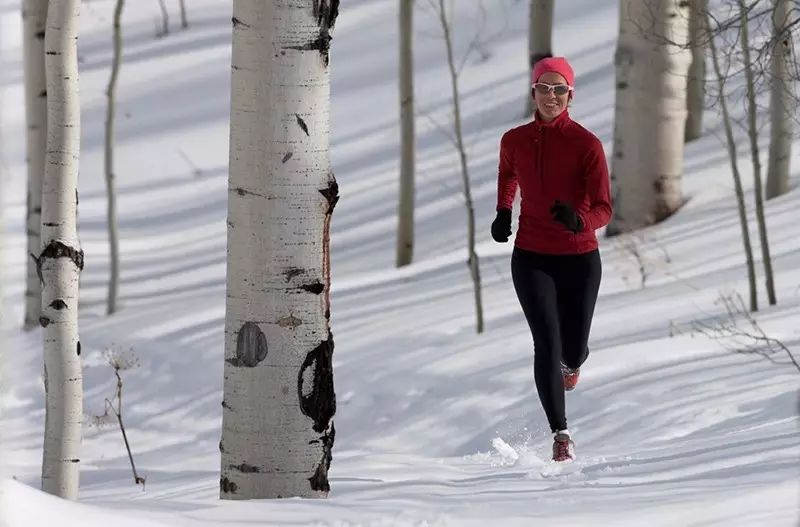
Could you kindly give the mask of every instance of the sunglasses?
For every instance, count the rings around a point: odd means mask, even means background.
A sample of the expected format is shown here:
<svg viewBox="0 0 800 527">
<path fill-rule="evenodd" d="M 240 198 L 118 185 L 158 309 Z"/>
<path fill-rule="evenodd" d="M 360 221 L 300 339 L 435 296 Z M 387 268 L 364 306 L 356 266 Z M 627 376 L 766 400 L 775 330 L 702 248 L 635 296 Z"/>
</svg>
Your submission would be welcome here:
<svg viewBox="0 0 800 527">
<path fill-rule="evenodd" d="M 540 95 L 547 95 L 552 91 L 558 96 L 562 96 L 568 94 L 574 88 L 566 84 L 555 84 L 553 85 L 545 83 L 537 83 L 532 84 L 533 89 Z"/>
</svg>

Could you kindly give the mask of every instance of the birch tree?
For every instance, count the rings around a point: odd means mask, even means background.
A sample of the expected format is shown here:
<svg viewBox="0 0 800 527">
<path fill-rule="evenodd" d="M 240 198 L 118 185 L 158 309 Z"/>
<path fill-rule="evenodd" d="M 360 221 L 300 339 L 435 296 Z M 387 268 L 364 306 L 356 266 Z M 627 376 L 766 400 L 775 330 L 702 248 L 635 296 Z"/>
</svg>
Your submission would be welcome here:
<svg viewBox="0 0 800 527">
<path fill-rule="evenodd" d="M 755 269 L 753 253 L 750 237 L 744 193 L 738 166 L 737 147 L 733 132 L 732 122 L 727 105 L 727 96 L 725 86 L 725 77 L 719 62 L 719 55 L 711 28 L 710 14 L 706 12 L 703 16 L 704 27 L 708 30 L 708 44 L 719 91 L 719 102 L 722 114 L 727 146 L 734 184 L 743 246 L 746 258 L 749 292 L 749 305 L 751 311 L 758 311 L 758 306 Z"/>
<path fill-rule="evenodd" d="M 616 87 L 614 138 L 611 178 L 615 215 L 606 232 L 611 235 L 659 222 L 673 214 L 682 204 L 681 184 L 686 113 L 686 92 L 690 53 L 686 44 L 688 37 L 688 6 L 680 0 L 650 1 L 620 0 L 619 42 L 615 53 Z M 685 44 L 677 47 L 669 42 L 677 42 Z"/>
<path fill-rule="evenodd" d="M 789 23 L 793 18 L 793 3 L 789 0 L 775 0 L 772 16 L 773 26 L 773 41 L 770 62 L 770 141 L 767 173 L 766 194 L 767 199 L 781 195 L 789 191 L 789 175 L 793 128 L 792 117 L 796 110 L 795 106 L 794 87 L 790 74 L 789 66 L 794 63 L 793 57 L 792 34 Z"/>
<path fill-rule="evenodd" d="M 233 7 L 233 30 L 228 227 L 227 287 L 220 495 L 224 500 L 289 497 L 326 497 L 329 490 L 328 473 L 334 438 L 335 399 L 332 367 L 333 339 L 330 327 L 330 270 L 329 241 L 331 216 L 339 195 L 329 158 L 329 53 L 331 34 L 338 12 L 337 0 L 238 0 Z"/>
<path fill-rule="evenodd" d="M 78 23 L 81 0 L 50 0 L 45 40 L 48 132 L 46 162 L 43 184 L 41 249 L 37 262 L 42 284 L 42 310 L 40 323 L 43 328 L 46 405 L 45 432 L 42 471 L 42 490 L 72 500 L 77 499 L 79 484 L 79 457 L 82 417 L 82 376 L 78 327 L 79 274 L 83 267 L 84 257 L 77 235 L 77 190 L 80 137 L 80 114 L 77 51 Z"/>
<path fill-rule="evenodd" d="M 185 0 L 180 0 L 180 4 L 181 22 L 182 28 L 185 29 L 189 27 L 188 19 L 187 16 L 187 12 L 185 4 Z"/>
<path fill-rule="evenodd" d="M 26 224 L 27 236 L 26 259 L 26 279 L 24 329 L 29 330 L 38 326 L 41 307 L 41 284 L 37 273 L 35 256 L 40 252 L 42 181 L 44 172 L 47 135 L 47 95 L 45 75 L 45 63 L 44 42 L 48 0 L 24 0 L 22 5 L 24 72 L 26 115 L 27 207 Z"/>
<path fill-rule="evenodd" d="M 756 115 L 756 93 L 752 62 L 750 52 L 748 17 L 748 8 L 745 0 L 739 0 L 739 9 L 741 24 L 740 33 L 742 53 L 746 85 L 746 91 L 747 125 L 753 169 L 756 216 L 765 274 L 765 279 L 769 305 L 775 305 L 776 299 L 771 259 L 766 221 L 763 204 L 763 194 L 761 174 L 761 165 L 758 141 L 758 129 Z"/>
<path fill-rule="evenodd" d="M 161 32 L 157 36 L 166 36 L 169 32 L 169 14 L 164 0 L 158 0 L 161 13 L 162 25 Z"/>
<path fill-rule="evenodd" d="M 475 229 L 474 206 L 472 201 L 470 180 L 461 124 L 460 105 L 460 98 L 458 86 L 458 75 L 453 54 L 451 31 L 445 7 L 444 0 L 439 0 L 438 7 L 440 22 L 443 30 L 448 62 L 448 67 L 450 75 L 454 115 L 454 124 L 456 140 L 456 146 L 458 150 L 462 177 L 463 190 L 467 212 L 468 244 L 468 264 L 473 283 L 476 317 L 476 330 L 478 334 L 482 333 L 484 328 L 482 302 L 481 282 L 479 258 L 475 249 Z"/>
<path fill-rule="evenodd" d="M 396 246 L 396 263 L 398 267 L 410 264 L 413 258 L 414 234 L 415 139 L 414 95 L 413 80 L 413 10 L 414 0 L 399 0 L 399 83 L 401 147 L 397 245 Z"/>
<path fill-rule="evenodd" d="M 702 135 L 702 123 L 705 95 L 705 46 L 701 37 L 705 26 L 705 18 L 708 7 L 708 0 L 689 0 L 689 38 L 691 53 L 691 64 L 689 70 L 687 86 L 687 115 L 684 138 L 686 143 L 698 138 Z"/>
<path fill-rule="evenodd" d="M 552 31 L 554 11 L 554 0 L 530 0 L 528 45 L 529 71 L 525 92 L 526 108 L 526 116 L 532 115 L 534 110 L 531 94 L 531 85 L 530 81 L 534 65 L 543 58 L 552 56 Z"/>
<path fill-rule="evenodd" d="M 107 314 L 114 314 L 117 310 L 119 275 L 119 248 L 116 207 L 116 198 L 113 149 L 114 143 L 115 99 L 117 82 L 121 59 L 122 40 L 121 33 L 121 16 L 124 5 L 124 0 L 117 0 L 113 18 L 113 56 L 111 73 L 109 83 L 106 91 L 107 101 L 107 110 L 105 126 L 105 176 L 107 191 L 107 218 L 110 253 L 110 276 L 107 301 Z"/>
</svg>

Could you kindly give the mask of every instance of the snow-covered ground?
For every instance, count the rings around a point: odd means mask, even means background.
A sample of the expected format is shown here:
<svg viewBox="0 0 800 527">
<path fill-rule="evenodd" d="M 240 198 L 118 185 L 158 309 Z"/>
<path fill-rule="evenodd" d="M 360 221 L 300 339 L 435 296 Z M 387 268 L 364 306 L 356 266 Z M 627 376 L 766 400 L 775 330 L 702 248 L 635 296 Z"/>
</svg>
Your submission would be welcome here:
<svg viewBox="0 0 800 527">
<path fill-rule="evenodd" d="M 640 289 L 636 262 L 619 243 L 601 239 L 604 274 L 590 344 L 592 352 L 576 391 L 568 394 L 568 414 L 579 457 L 572 465 L 549 462 L 551 438 L 533 386 L 531 338 L 510 282 L 510 246 L 492 243 L 488 227 L 493 218 L 498 143 L 502 132 L 523 122 L 527 1 L 499 0 L 457 3 L 456 54 L 460 58 L 479 37 L 461 72 L 462 107 L 476 208 L 487 331 L 476 336 L 465 246 L 466 225 L 456 153 L 438 126 L 450 123 L 450 92 L 438 22 L 427 2 L 419 2 L 415 30 L 418 127 L 417 241 L 413 266 L 394 270 L 398 152 L 395 0 L 343 1 L 332 47 L 332 160 L 342 195 L 334 215 L 332 236 L 334 365 L 338 405 L 330 499 L 230 502 L 218 500 L 225 281 L 225 235 L 231 5 L 217 0 L 188 1 L 191 29 L 177 31 L 177 2 L 170 2 L 175 32 L 166 38 L 153 38 L 159 14 L 157 2 L 128 2 L 124 15 L 125 57 L 120 79 L 117 166 L 122 263 L 121 312 L 104 317 L 108 261 L 102 157 L 104 93 L 110 62 L 111 0 L 83 1 L 80 47 L 83 124 L 80 194 L 80 236 L 85 251 L 80 328 L 85 360 L 85 414 L 80 503 L 65 502 L 38 492 L 44 417 L 40 333 L 18 332 L 24 283 L 24 129 L 19 0 L 0 0 L 5 53 L 3 119 L 6 250 L 3 283 L 7 349 L 2 361 L 5 388 L 0 429 L 7 475 L 0 510 L 12 526 L 87 526 L 334 525 L 469 525 L 770 526 L 795 526 L 799 516 L 798 372 L 781 351 L 768 358 L 726 350 L 726 342 L 691 334 L 692 320 L 711 321 L 723 312 L 719 295 L 748 289 L 727 155 L 715 112 L 706 112 L 706 135 L 686 148 L 684 188 L 689 203 L 667 222 L 644 232 L 639 246 L 649 262 L 646 288 Z M 556 52 L 570 58 L 578 75 L 572 116 L 596 133 L 611 153 L 617 0 L 558 0 L 554 38 Z M 800 356 L 800 244 L 797 232 L 799 189 L 766 204 L 779 304 L 768 308 L 762 286 L 758 324 Z M 113 374 L 101 353 L 112 344 L 139 360 L 136 368 L 124 371 L 126 427 L 139 472 L 148 479 L 144 490 L 134 485 L 119 428 L 91 424 L 113 392 Z M 745 137 L 740 137 L 740 161 L 752 205 L 752 179 Z M 795 143 L 792 186 L 797 188 L 800 143 Z"/>
</svg>

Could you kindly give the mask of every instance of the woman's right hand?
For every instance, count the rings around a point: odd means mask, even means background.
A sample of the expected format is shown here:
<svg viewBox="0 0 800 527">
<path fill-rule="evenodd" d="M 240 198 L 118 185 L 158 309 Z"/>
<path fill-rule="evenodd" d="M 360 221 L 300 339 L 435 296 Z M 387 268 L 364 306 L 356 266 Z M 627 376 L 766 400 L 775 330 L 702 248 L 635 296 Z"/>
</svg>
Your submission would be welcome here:
<svg viewBox="0 0 800 527">
<path fill-rule="evenodd" d="M 496 242 L 503 243 L 507 242 L 509 237 L 512 233 L 511 228 L 511 221 L 512 209 L 498 209 L 496 217 L 491 226 L 491 231 L 492 237 Z"/>
</svg>

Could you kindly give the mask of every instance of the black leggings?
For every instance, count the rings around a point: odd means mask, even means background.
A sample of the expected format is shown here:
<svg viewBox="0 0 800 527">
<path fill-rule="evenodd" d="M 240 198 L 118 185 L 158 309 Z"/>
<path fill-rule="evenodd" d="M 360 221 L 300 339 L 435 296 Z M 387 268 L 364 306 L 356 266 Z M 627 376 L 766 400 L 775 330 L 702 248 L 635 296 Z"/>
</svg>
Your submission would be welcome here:
<svg viewBox="0 0 800 527">
<path fill-rule="evenodd" d="M 593 314 L 600 284 L 602 269 L 599 250 L 577 255 L 551 255 L 532 252 L 515 247 L 512 254 L 511 269 L 515 290 L 533 336 L 534 348 L 534 377 L 539 397 L 553 432 L 567 428 L 565 409 L 565 394 L 560 366 L 561 361 L 571 369 L 579 368 L 588 357 L 588 341 Z"/>
</svg>

